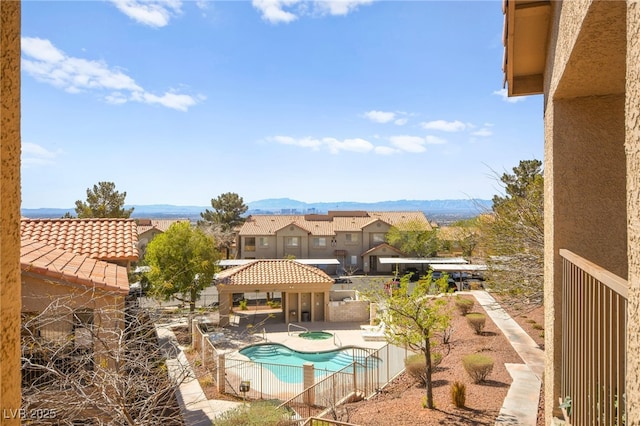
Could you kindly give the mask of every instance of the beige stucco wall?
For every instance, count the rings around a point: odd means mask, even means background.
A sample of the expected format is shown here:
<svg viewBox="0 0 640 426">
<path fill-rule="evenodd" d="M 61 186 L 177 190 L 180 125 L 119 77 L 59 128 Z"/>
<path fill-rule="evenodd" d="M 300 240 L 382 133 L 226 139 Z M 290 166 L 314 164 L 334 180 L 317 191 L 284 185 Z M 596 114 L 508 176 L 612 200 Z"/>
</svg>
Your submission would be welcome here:
<svg viewBox="0 0 640 426">
<path fill-rule="evenodd" d="M 546 424 L 550 422 L 552 415 L 560 415 L 558 405 L 560 385 L 561 337 L 560 331 L 562 303 L 561 291 L 562 273 L 559 249 L 568 249 L 624 278 L 628 277 L 627 242 L 627 173 L 625 148 L 625 102 L 624 86 L 625 66 L 621 65 L 626 49 L 624 2 L 616 2 L 577 0 L 568 2 L 552 2 L 552 17 L 545 78 L 545 310 L 545 354 L 547 358 L 545 373 L 545 392 Z"/>
<path fill-rule="evenodd" d="M 327 307 L 330 317 L 330 322 L 356 322 L 369 323 L 370 316 L 369 309 L 370 302 L 362 300 L 353 300 L 351 301 L 335 301 L 329 302 Z"/>
<path fill-rule="evenodd" d="M 0 6 L 0 168 L 0 361 L 0 409 L 3 413 L 13 409 L 13 413 L 20 407 L 21 383 L 20 358 L 20 265 L 19 261 L 20 249 L 20 18 L 20 9 L 21 5 L 19 1 L 1 1 Z M 2 420 L 2 425 L 19 425 L 21 420 L 15 418 Z"/>
<path fill-rule="evenodd" d="M 93 311 L 94 321 L 98 339 L 94 340 L 95 362 L 100 366 L 103 359 L 109 365 L 119 346 L 118 341 L 124 328 L 124 294 L 107 291 L 97 288 L 89 288 L 56 280 L 43 279 L 40 275 L 23 272 L 22 277 L 22 312 L 42 315 L 43 318 L 48 316 L 64 318 L 56 323 L 58 328 L 67 328 L 70 333 L 73 321 L 72 312 L 85 309 Z M 107 346 L 102 346 L 102 342 Z"/>
<path fill-rule="evenodd" d="M 626 149 L 627 155 L 628 227 L 629 269 L 628 278 L 629 286 L 627 344 L 627 388 L 626 392 L 627 414 L 627 424 L 640 424 L 640 207 L 640 51 L 640 4 L 636 2 L 629 2 L 627 12 L 627 37 L 629 41 L 627 48 L 626 77 Z"/>
</svg>

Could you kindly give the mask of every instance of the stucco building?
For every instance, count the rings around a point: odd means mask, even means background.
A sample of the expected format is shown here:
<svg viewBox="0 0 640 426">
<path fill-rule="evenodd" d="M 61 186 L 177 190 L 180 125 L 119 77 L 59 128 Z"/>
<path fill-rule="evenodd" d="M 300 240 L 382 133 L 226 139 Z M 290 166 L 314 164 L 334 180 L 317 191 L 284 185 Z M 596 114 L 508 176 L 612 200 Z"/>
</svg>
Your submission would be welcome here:
<svg viewBox="0 0 640 426">
<path fill-rule="evenodd" d="M 422 212 L 401 212 L 330 211 L 326 214 L 286 215 L 250 215 L 238 232 L 238 251 L 240 259 L 280 259 L 289 257 L 299 259 L 337 259 L 341 265 L 324 268 L 329 274 L 342 273 L 346 270 L 368 273 L 391 272 L 393 265 L 379 263 L 379 257 L 400 257 L 402 253 L 385 243 L 386 235 L 391 227 L 404 223 L 415 222 L 422 224 L 424 229 L 431 230 L 431 225 Z"/>
<path fill-rule="evenodd" d="M 572 425 L 595 424 L 640 424 L 640 74 L 640 4 L 636 1 L 598 1 L 588 0 L 550 1 L 506 0 L 503 5 L 505 16 L 505 78 L 510 96 L 544 94 L 545 157 L 544 162 L 545 192 L 545 394 L 546 425 L 555 417 L 562 417 L 559 401 L 566 401 L 571 407 Z"/>
</svg>

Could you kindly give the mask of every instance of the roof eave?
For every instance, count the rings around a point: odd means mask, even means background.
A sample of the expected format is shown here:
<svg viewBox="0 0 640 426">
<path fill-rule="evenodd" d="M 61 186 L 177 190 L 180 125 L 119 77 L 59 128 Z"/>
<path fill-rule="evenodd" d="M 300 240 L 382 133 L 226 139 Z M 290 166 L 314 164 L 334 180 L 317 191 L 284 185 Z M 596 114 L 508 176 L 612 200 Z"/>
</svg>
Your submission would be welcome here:
<svg viewBox="0 0 640 426">
<path fill-rule="evenodd" d="M 503 42 L 505 47 L 503 69 L 508 90 L 508 96 L 520 96 L 538 94 L 542 94 L 544 90 L 544 74 L 546 62 L 546 52 L 551 16 L 551 2 L 547 0 L 503 0 L 503 11 L 505 15 Z"/>
</svg>

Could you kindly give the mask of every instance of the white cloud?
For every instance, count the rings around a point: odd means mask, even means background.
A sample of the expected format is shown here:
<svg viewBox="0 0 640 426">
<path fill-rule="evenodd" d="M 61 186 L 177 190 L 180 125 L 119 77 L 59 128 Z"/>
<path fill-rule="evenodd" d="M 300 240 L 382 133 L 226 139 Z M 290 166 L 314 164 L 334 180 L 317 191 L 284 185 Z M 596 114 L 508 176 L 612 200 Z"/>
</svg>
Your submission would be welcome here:
<svg viewBox="0 0 640 426">
<path fill-rule="evenodd" d="M 436 120 L 435 121 L 425 122 L 420 123 L 421 127 L 428 130 L 437 130 L 447 132 L 455 132 L 462 131 L 466 129 L 468 125 L 458 120 L 454 121 Z"/>
<path fill-rule="evenodd" d="M 382 123 L 382 124 L 392 122 L 396 125 L 400 126 L 405 125 L 408 121 L 407 117 L 401 117 L 409 114 L 402 112 L 380 111 L 376 110 L 372 110 L 362 114 L 365 118 L 373 122 Z"/>
<path fill-rule="evenodd" d="M 208 7 L 207 0 L 196 0 L 196 4 L 199 9 L 203 10 L 203 11 L 208 9 Z"/>
<path fill-rule="evenodd" d="M 428 144 L 446 144 L 447 142 L 447 140 L 446 139 L 430 135 L 427 135 L 425 138 L 425 142 Z"/>
<path fill-rule="evenodd" d="M 59 153 L 50 151 L 43 147 L 37 144 L 26 142 L 22 143 L 21 154 L 22 155 L 21 162 L 22 164 L 27 166 L 32 165 L 39 165 L 52 164 Z"/>
<path fill-rule="evenodd" d="M 325 16 L 323 15 L 343 16 L 357 10 L 359 6 L 372 4 L 374 0 L 316 0 L 312 1 L 292 0 L 252 0 L 252 4 L 256 9 L 260 11 L 262 19 L 273 24 L 282 23 L 288 23 L 297 20 L 300 16 L 310 15 Z"/>
<path fill-rule="evenodd" d="M 485 127 L 471 133 L 474 136 L 487 137 L 492 135 L 493 133 L 489 128 Z"/>
<path fill-rule="evenodd" d="M 291 145 L 314 149 L 315 150 L 319 149 L 322 144 L 320 140 L 307 137 L 299 139 L 287 136 L 275 136 L 273 137 L 268 137 L 267 140 L 269 141 L 278 143 L 286 145 Z"/>
<path fill-rule="evenodd" d="M 38 81 L 50 84 L 73 94 L 90 91 L 100 93 L 107 102 L 114 104 L 121 104 L 132 101 L 150 104 L 158 104 L 166 107 L 183 111 L 203 100 L 203 96 L 194 96 L 168 91 L 161 95 L 156 95 L 146 91 L 129 76 L 119 69 L 110 67 L 102 61 L 89 60 L 68 56 L 54 46 L 49 40 L 29 37 L 22 37 L 22 69 Z"/>
<path fill-rule="evenodd" d="M 266 141 L 274 142 L 286 145 L 291 145 L 318 150 L 321 148 L 325 148 L 333 154 L 337 154 L 341 151 L 362 152 L 368 152 L 374 149 L 373 144 L 363 139 L 359 138 L 340 140 L 331 137 L 327 137 L 320 139 L 308 137 L 302 138 L 295 138 L 288 136 L 279 135 L 279 136 L 268 137 Z"/>
<path fill-rule="evenodd" d="M 110 0 L 121 12 L 139 23 L 153 27 L 163 27 L 167 25 L 172 17 L 180 13 L 182 4 L 181 0 Z"/>
<path fill-rule="evenodd" d="M 500 96 L 503 100 L 509 103 L 516 103 L 522 101 L 523 101 L 527 98 L 523 96 L 514 97 L 510 97 L 508 96 L 508 92 L 506 88 L 502 88 L 504 89 L 497 90 L 492 93 L 494 95 Z"/>
<path fill-rule="evenodd" d="M 371 143 L 365 140 L 360 138 L 350 139 L 345 139 L 344 141 L 340 141 L 334 138 L 325 138 L 321 141 L 327 146 L 329 150 L 332 154 L 336 154 L 341 151 L 362 152 L 368 152 L 375 148 Z"/>
<path fill-rule="evenodd" d="M 400 152 L 399 150 L 391 147 L 385 146 L 379 146 L 374 148 L 374 152 L 377 154 L 382 155 L 390 155 L 395 154 Z"/>
<path fill-rule="evenodd" d="M 416 136 L 400 135 L 402 136 L 393 136 L 389 138 L 392 145 L 399 149 L 403 151 L 417 153 L 426 151 L 426 148 L 424 146 L 426 142 L 424 138 Z"/>
<path fill-rule="evenodd" d="M 298 19 L 298 16 L 293 13 L 284 10 L 285 7 L 289 7 L 299 2 L 299 0 L 252 0 L 252 5 L 261 12 L 262 18 L 264 20 L 274 24 L 283 22 L 288 23 Z"/>
<path fill-rule="evenodd" d="M 382 111 L 372 110 L 364 113 L 364 117 L 374 122 L 381 123 L 386 123 L 390 122 L 395 119 L 396 114 L 393 112 L 388 112 Z"/>
<path fill-rule="evenodd" d="M 316 8 L 319 12 L 332 15 L 344 16 L 351 12 L 356 10 L 359 6 L 372 4 L 374 0 L 322 0 L 320 1 L 315 1 Z"/>
</svg>

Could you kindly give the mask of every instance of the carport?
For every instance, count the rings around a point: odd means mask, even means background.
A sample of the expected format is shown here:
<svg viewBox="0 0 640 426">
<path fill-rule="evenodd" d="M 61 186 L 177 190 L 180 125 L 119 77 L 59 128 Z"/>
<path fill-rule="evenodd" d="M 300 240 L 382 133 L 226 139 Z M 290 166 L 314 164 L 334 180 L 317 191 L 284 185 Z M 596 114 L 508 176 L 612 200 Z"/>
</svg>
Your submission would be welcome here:
<svg viewBox="0 0 640 426">
<path fill-rule="evenodd" d="M 467 260 L 459 257 L 453 258 L 380 258 L 379 261 L 383 264 L 395 264 L 397 269 L 399 265 L 421 265 L 421 268 L 426 272 L 424 269 L 426 264 L 427 269 L 448 273 L 459 272 L 459 279 L 457 285 L 460 291 L 462 288 L 462 275 L 464 272 L 475 273 L 482 272 L 487 270 L 487 266 L 483 264 L 469 264 Z"/>
<path fill-rule="evenodd" d="M 307 321 L 330 321 L 327 317 L 329 296 L 334 280 L 319 268 L 288 259 L 273 259 L 271 260 L 257 260 L 227 269 L 218 274 L 215 281 L 219 296 L 220 325 L 227 325 L 232 304 L 233 293 L 276 292 L 282 292 L 282 307 L 285 323 Z"/>
</svg>

